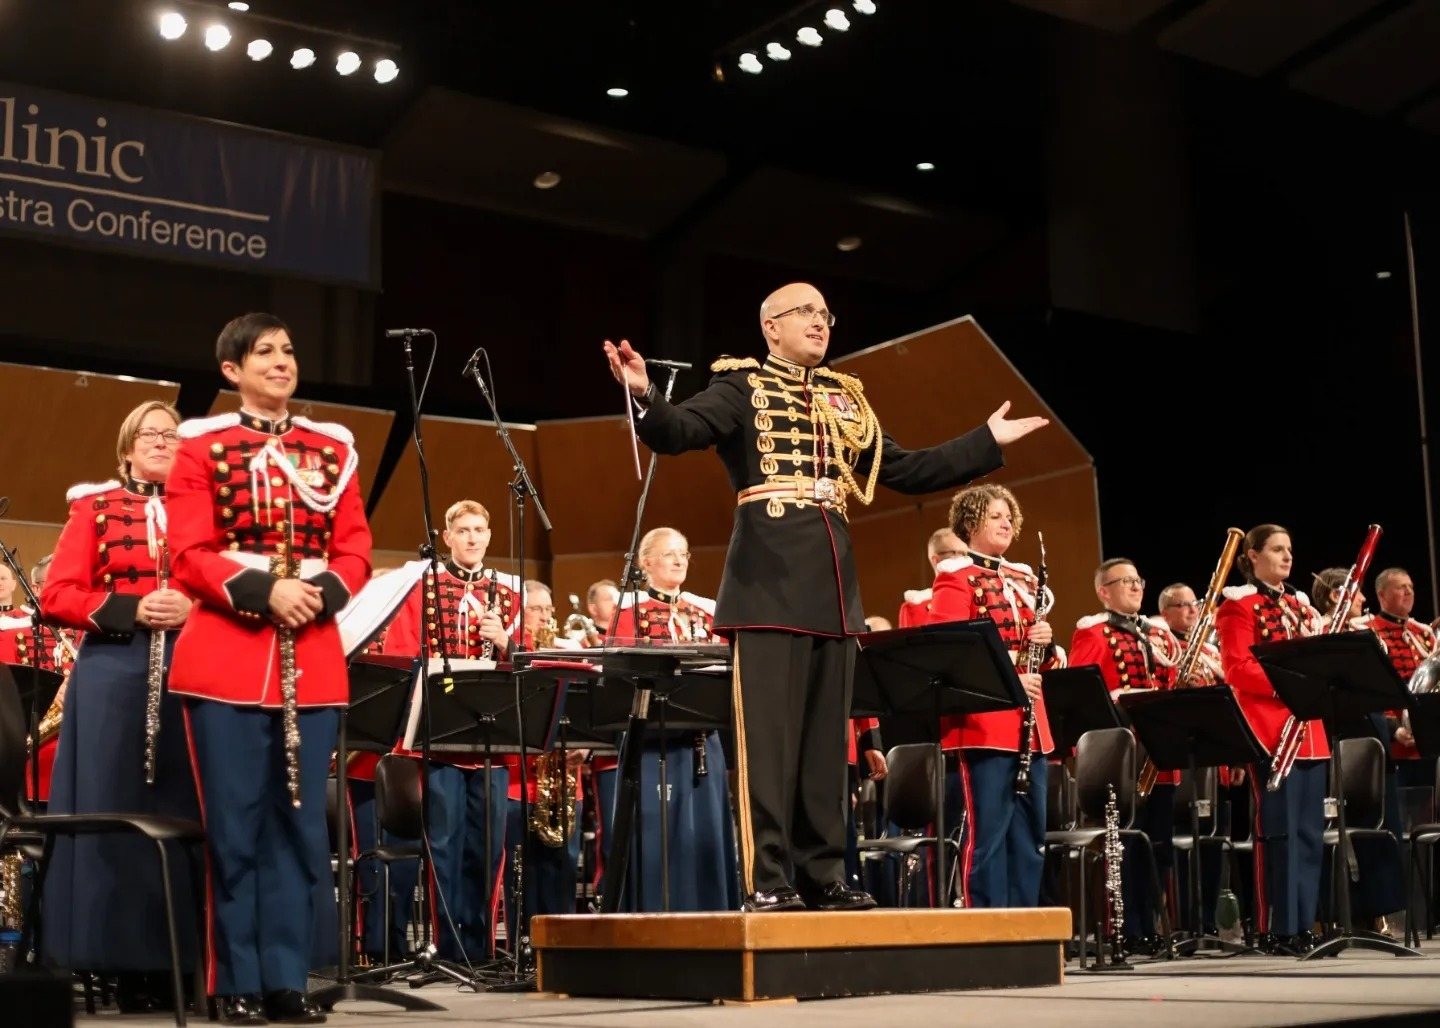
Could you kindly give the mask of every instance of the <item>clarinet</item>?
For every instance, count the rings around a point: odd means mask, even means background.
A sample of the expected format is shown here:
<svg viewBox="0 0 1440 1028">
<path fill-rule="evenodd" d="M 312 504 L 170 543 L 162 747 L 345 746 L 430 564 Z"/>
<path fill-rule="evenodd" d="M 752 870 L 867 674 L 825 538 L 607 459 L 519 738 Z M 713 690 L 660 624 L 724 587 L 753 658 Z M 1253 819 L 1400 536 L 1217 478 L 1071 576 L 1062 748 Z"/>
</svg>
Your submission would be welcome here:
<svg viewBox="0 0 1440 1028">
<path fill-rule="evenodd" d="M 162 629 L 152 629 L 150 635 L 147 668 L 147 686 L 145 718 L 144 772 L 146 784 L 154 785 L 156 780 L 158 739 L 160 728 L 166 632 Z M 162 590 L 168 588 L 169 574 L 169 556 L 166 541 L 162 539 L 157 541 L 157 559 L 156 563 L 157 587 Z"/>
<path fill-rule="evenodd" d="M 1014 784 L 1015 793 L 1020 796 L 1028 796 L 1031 784 L 1031 773 L 1034 754 L 1032 748 L 1036 725 L 1036 714 L 1033 702 L 1027 702 L 1022 723 L 1017 772 Z M 1054 596 L 1046 588 L 1047 570 L 1043 534 L 1037 532 L 1040 551 L 1037 579 L 1036 598 L 1036 623 L 1044 622 L 1054 604 Z M 1020 673 L 1037 674 L 1045 658 L 1047 646 L 1029 642 L 1020 664 Z"/>
<path fill-rule="evenodd" d="M 1120 941 L 1123 937 L 1124 917 L 1123 883 L 1122 878 L 1123 848 L 1119 832 L 1119 815 L 1117 798 L 1114 785 L 1110 783 L 1105 809 L 1104 844 L 1105 889 L 1110 902 L 1109 930 L 1111 938 L 1112 959 L 1118 956 Z"/>
</svg>

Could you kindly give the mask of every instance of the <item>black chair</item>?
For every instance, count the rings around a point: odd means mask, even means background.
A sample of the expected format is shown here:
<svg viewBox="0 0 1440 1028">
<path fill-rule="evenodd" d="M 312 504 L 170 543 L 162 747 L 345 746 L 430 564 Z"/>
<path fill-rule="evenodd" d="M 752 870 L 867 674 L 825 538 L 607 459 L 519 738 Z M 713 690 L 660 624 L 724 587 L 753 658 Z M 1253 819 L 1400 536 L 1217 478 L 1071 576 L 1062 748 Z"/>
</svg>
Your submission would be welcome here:
<svg viewBox="0 0 1440 1028">
<path fill-rule="evenodd" d="M 1133 827 L 1136 805 L 1136 741 L 1129 729 L 1110 728 L 1085 732 L 1076 744 L 1075 783 L 1079 823 L 1074 829 L 1046 832 L 1045 851 L 1061 850 L 1078 864 L 1078 951 L 1081 970 L 1087 967 L 1086 954 L 1087 921 L 1086 910 L 1088 864 L 1100 865 L 1105 832 L 1104 822 L 1110 787 L 1114 787 L 1121 841 L 1135 840 L 1146 855 L 1152 893 L 1162 921 L 1162 938 L 1166 940 L 1166 958 L 1174 957 L 1170 947 L 1171 927 L 1164 905 L 1153 846 L 1145 833 Z M 1097 949 L 1102 935 L 1102 927 L 1098 922 L 1094 927 Z"/>
<path fill-rule="evenodd" d="M 1343 788 L 1337 790 L 1335 782 L 1329 782 L 1329 795 L 1342 796 L 1345 804 L 1346 835 L 1349 842 L 1367 838 L 1380 840 L 1399 847 L 1395 835 L 1384 826 L 1385 806 L 1385 776 L 1387 757 L 1384 745 L 1373 736 L 1342 739 L 1339 744 L 1342 748 L 1340 756 L 1344 777 Z M 1323 835 L 1324 845 L 1330 857 L 1331 888 L 1329 898 L 1329 913 L 1338 909 L 1338 889 L 1348 887 L 1349 845 L 1341 845 L 1338 830 L 1332 820 Z"/>
<path fill-rule="evenodd" d="M 1063 763 L 1052 763 L 1047 778 L 1047 798 L 1046 825 L 1052 830 L 1059 831 L 1072 829 L 1077 826 L 1078 814 L 1074 776 Z"/>
<path fill-rule="evenodd" d="M 1440 822 L 1413 825 L 1408 834 L 1410 873 L 1408 895 L 1414 895 L 1415 876 L 1420 875 L 1423 900 L 1424 929 L 1427 940 L 1434 937 L 1434 898 L 1433 891 L 1435 846 L 1440 843 Z M 1407 910 L 1406 944 L 1419 945 L 1420 924 L 1415 911 Z M 1435 801 L 1440 805 L 1440 761 L 1436 761 Z M 1420 859 L 1423 851 L 1424 859 Z"/>
<path fill-rule="evenodd" d="M 937 750 L 932 743 L 915 743 L 893 747 L 886 755 L 888 770 L 885 782 L 883 809 L 879 822 L 881 826 L 896 825 L 902 833 L 897 836 L 861 839 L 857 844 L 862 860 L 869 854 L 897 855 L 900 859 L 898 894 L 902 906 L 908 896 L 912 879 L 919 865 L 918 855 L 924 850 L 934 851 L 939 844 L 932 832 L 938 807 L 935 786 Z M 958 867 L 959 847 L 952 837 L 945 840 L 954 861 L 952 867 Z M 936 897 L 938 907 L 949 906 L 947 896 Z"/>
<path fill-rule="evenodd" d="M 1175 830 L 1172 839 L 1172 848 L 1176 853 L 1185 852 L 1194 855 L 1197 851 L 1197 840 L 1192 837 L 1191 804 L 1198 798 L 1201 804 L 1200 831 L 1198 852 L 1202 854 L 1206 848 L 1219 850 L 1222 855 L 1233 848 L 1232 840 L 1222 829 L 1220 802 L 1218 791 L 1218 768 L 1199 768 L 1199 791 L 1197 795 L 1188 770 L 1183 771 L 1174 795 L 1173 814 Z M 1187 887 L 1180 895 L 1178 909 L 1188 912 L 1190 892 Z M 1202 864 L 1191 864 L 1191 873 L 1200 873 Z M 1202 926 L 1206 919 L 1201 911 Z M 1191 929 L 1201 930 L 1192 924 Z"/>
<path fill-rule="evenodd" d="M 391 965 L 391 924 L 392 918 L 391 865 L 399 861 L 418 860 L 417 881 L 424 883 L 425 863 L 423 856 L 423 809 L 421 793 L 421 771 L 418 759 L 388 753 L 377 762 L 374 781 L 375 805 L 379 844 L 373 850 L 360 854 L 358 860 L 373 859 L 381 865 L 384 934 L 382 966 Z M 386 834 L 415 842 L 385 843 Z M 428 895 L 428 890 L 421 888 L 421 895 Z"/>
<path fill-rule="evenodd" d="M 194 848 L 197 868 L 203 864 L 204 828 L 198 821 L 158 815 L 117 813 L 91 814 L 31 814 L 23 801 L 23 782 L 27 751 L 25 719 L 16 690 L 0 688 L 0 853 L 20 844 L 22 839 L 43 839 L 43 850 L 25 918 L 24 933 L 17 954 L 28 953 L 33 934 L 39 951 L 36 926 L 55 839 L 60 836 L 119 834 L 139 835 L 155 844 L 164 891 L 166 923 L 170 952 L 175 1023 L 180 1026 L 187 1024 L 184 987 L 180 961 L 175 899 L 170 869 L 171 855 L 166 843 Z M 194 908 L 199 910 L 204 899 L 197 894 Z M 203 1001 L 203 992 L 196 995 L 197 1008 Z M 204 889 L 197 874 L 197 893 Z"/>
</svg>

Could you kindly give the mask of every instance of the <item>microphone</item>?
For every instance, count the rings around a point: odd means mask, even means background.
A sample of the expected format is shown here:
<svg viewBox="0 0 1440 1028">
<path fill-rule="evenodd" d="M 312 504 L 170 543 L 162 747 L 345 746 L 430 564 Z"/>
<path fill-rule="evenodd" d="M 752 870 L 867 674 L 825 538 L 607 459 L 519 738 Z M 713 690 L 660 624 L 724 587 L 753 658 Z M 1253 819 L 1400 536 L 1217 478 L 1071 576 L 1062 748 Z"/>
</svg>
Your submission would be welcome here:
<svg viewBox="0 0 1440 1028">
<path fill-rule="evenodd" d="M 644 362 L 648 365 L 652 365 L 673 370 L 688 370 L 693 368 L 693 364 L 683 362 L 651 358 L 647 358 Z"/>
<path fill-rule="evenodd" d="M 477 348 L 471 355 L 466 364 L 462 370 L 462 377 L 468 375 L 477 368 L 479 355 L 484 352 L 484 348 Z"/>
<path fill-rule="evenodd" d="M 431 330 L 420 328 L 400 328 L 385 330 L 384 337 L 388 339 L 411 337 L 413 336 L 429 334 Z"/>
</svg>

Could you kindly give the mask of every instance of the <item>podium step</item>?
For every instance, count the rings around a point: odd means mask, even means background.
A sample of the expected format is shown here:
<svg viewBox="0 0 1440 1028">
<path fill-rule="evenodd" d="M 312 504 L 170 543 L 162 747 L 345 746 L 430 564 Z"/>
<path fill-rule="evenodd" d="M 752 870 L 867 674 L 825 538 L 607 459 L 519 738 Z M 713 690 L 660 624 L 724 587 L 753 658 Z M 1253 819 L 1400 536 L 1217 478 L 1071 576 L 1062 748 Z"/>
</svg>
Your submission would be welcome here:
<svg viewBox="0 0 1440 1028">
<path fill-rule="evenodd" d="M 878 910 L 850 913 L 807 912 L 751 914 L 741 912 L 539 916 L 531 924 L 538 961 L 538 987 L 542 992 L 594 997 L 751 1001 L 785 998 L 816 998 L 973 989 L 1059 985 L 1063 977 L 1063 944 L 1070 934 L 1070 912 L 1063 908 L 961 910 Z"/>
</svg>

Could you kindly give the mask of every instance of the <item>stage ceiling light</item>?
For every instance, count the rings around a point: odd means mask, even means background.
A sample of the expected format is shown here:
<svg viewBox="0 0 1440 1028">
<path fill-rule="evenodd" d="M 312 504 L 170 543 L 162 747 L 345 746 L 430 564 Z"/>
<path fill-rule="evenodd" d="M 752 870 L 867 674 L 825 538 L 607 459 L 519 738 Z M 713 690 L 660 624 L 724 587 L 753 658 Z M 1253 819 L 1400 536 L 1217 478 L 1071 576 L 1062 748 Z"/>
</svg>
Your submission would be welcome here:
<svg viewBox="0 0 1440 1028">
<path fill-rule="evenodd" d="M 307 47 L 302 47 L 297 49 L 293 52 L 290 60 L 290 64 L 293 69 L 300 70 L 307 68 L 315 63 L 316 59 L 315 51 Z"/>
<path fill-rule="evenodd" d="M 837 31 L 847 31 L 850 26 L 849 21 L 844 12 L 836 8 L 832 8 L 826 12 L 824 19 L 824 24 Z"/>
<path fill-rule="evenodd" d="M 561 177 L 559 173 L 552 171 L 544 171 L 537 175 L 533 181 L 533 185 L 538 189 L 545 190 L 551 189 L 558 185 L 561 181 Z"/>
<path fill-rule="evenodd" d="M 354 51 L 344 51 L 338 57 L 336 63 L 336 71 L 343 76 L 348 76 L 357 70 L 361 64 L 361 58 Z"/>
<path fill-rule="evenodd" d="M 796 37 L 797 41 L 803 45 L 814 47 L 822 46 L 823 38 L 815 28 L 806 26 L 797 31 Z"/>
<path fill-rule="evenodd" d="M 225 25 L 219 23 L 215 23 L 208 26 L 205 31 L 204 45 L 212 51 L 219 51 L 225 48 L 231 41 L 231 33 Z"/>
<path fill-rule="evenodd" d="M 270 56 L 273 52 L 273 45 L 267 40 L 262 38 L 253 40 L 248 44 L 246 52 L 248 57 L 253 61 L 261 61 Z"/>
<path fill-rule="evenodd" d="M 792 57 L 792 52 L 781 44 L 777 42 L 770 42 L 766 48 L 766 56 L 773 61 L 779 62 L 788 60 Z"/>
<path fill-rule="evenodd" d="M 184 16 L 176 12 L 166 12 L 159 17 L 159 31 L 162 37 L 167 40 L 175 40 L 184 35 L 188 26 Z"/>
<path fill-rule="evenodd" d="M 865 15 L 872 15 L 876 13 L 876 4 L 871 0 L 853 0 L 853 8 L 859 13 Z"/>
<path fill-rule="evenodd" d="M 838 250 L 842 252 L 852 252 L 859 249 L 862 244 L 862 239 L 857 236 L 846 236 L 838 240 L 836 244 Z"/>
<path fill-rule="evenodd" d="M 739 58 L 738 65 L 741 70 L 751 74 L 760 74 L 763 70 L 763 66 L 758 57 L 752 52 L 745 52 Z"/>
<path fill-rule="evenodd" d="M 383 84 L 393 81 L 399 75 L 399 67 L 393 59 L 384 58 L 376 62 L 373 74 L 376 82 Z"/>
<path fill-rule="evenodd" d="M 226 5 L 232 10 L 243 13 L 249 11 L 250 5 L 242 0 L 233 0 Z"/>
<path fill-rule="evenodd" d="M 934 170 L 935 166 L 932 162 L 924 161 L 916 163 L 916 168 L 920 171 L 929 171 Z"/>
<path fill-rule="evenodd" d="M 613 98 L 626 98 L 629 94 L 629 90 L 624 87 L 615 86 L 607 89 L 606 94 Z"/>
</svg>

